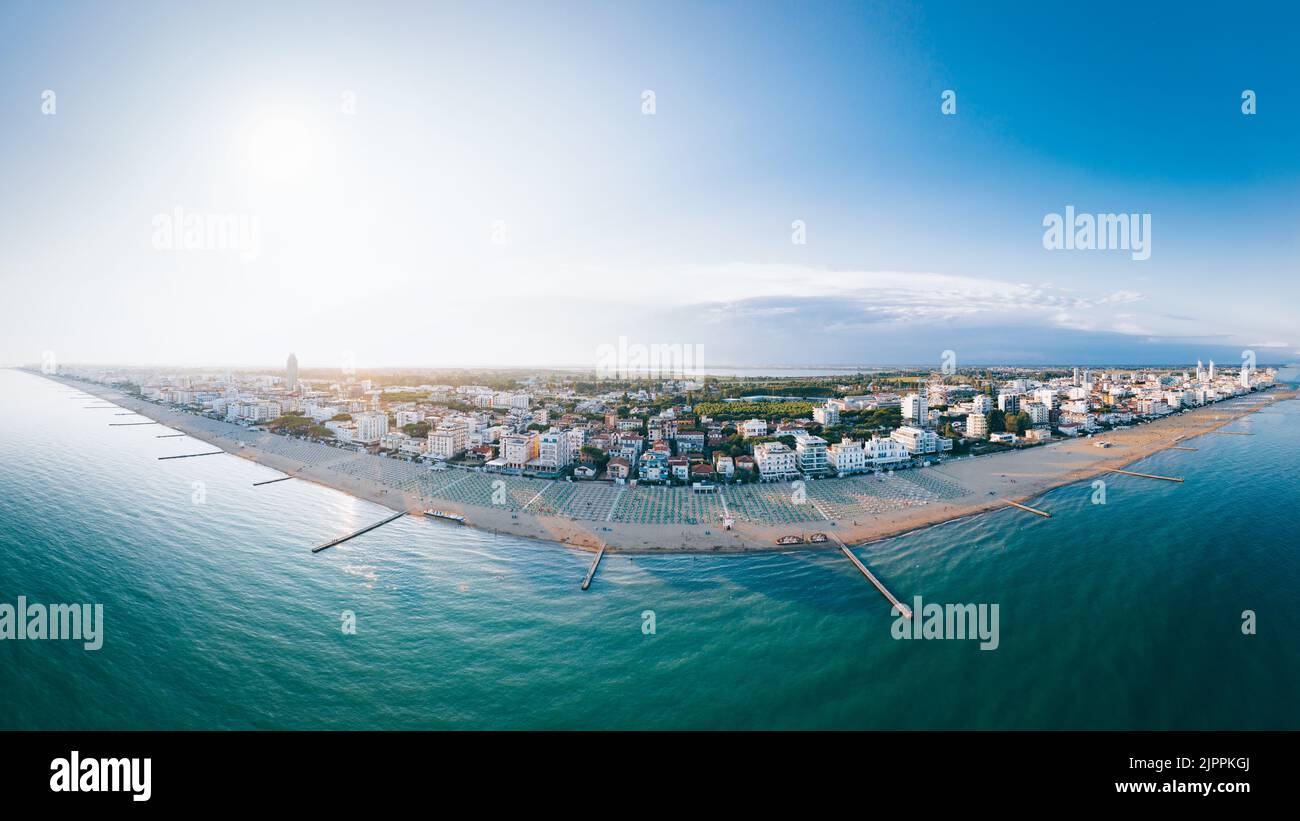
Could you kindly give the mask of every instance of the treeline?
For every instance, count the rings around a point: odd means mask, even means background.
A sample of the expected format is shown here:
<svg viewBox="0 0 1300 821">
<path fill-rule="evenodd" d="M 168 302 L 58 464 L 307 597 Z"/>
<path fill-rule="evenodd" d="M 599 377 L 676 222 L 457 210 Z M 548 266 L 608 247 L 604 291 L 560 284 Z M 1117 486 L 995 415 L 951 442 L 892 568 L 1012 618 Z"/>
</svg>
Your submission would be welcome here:
<svg viewBox="0 0 1300 821">
<path fill-rule="evenodd" d="M 782 418 L 786 419 L 810 416 L 813 407 L 812 403 L 795 401 L 773 401 L 771 402 L 702 402 L 692 408 L 697 413 L 721 420 L 742 420 L 752 418 Z"/>
</svg>

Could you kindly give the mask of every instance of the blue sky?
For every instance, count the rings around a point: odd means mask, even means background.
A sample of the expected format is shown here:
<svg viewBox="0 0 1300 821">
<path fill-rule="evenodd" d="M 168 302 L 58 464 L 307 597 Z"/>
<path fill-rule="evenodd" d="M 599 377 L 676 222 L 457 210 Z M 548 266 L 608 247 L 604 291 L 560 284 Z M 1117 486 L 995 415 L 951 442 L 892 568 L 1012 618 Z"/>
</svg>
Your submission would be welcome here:
<svg viewBox="0 0 1300 821">
<path fill-rule="evenodd" d="M 954 349 L 960 363 L 1236 362 L 1247 347 L 1264 363 L 1300 358 L 1293 308 L 1300 303 L 1300 80 L 1292 41 L 1300 13 L 1246 3 L 1211 12 L 1173 3 L 1044 9 L 1041 4 L 402 4 L 6 4 L 0 13 L 0 278 L 0 362 L 36 361 L 48 349 L 62 360 L 271 365 L 293 349 L 305 364 L 333 365 L 347 351 L 362 365 L 591 364 L 597 347 L 627 335 L 633 342 L 703 344 L 708 364 L 927 363 Z M 1114 250 L 1045 250 L 1043 218 L 1072 204 L 1079 212 L 1151 214 L 1151 258 Z M 158 249 L 154 220 L 179 208 L 189 215 L 238 215 L 256 224 L 256 254 L 219 247 Z M 1242 115 L 1242 90 L 1256 92 L 1258 114 Z M 940 113 L 944 90 L 956 92 L 957 114 Z M 41 93 L 56 92 L 57 112 L 43 115 Z M 806 244 L 790 242 L 794 220 L 806 226 Z M 654 91 L 655 113 L 642 113 L 643 91 Z"/>
</svg>

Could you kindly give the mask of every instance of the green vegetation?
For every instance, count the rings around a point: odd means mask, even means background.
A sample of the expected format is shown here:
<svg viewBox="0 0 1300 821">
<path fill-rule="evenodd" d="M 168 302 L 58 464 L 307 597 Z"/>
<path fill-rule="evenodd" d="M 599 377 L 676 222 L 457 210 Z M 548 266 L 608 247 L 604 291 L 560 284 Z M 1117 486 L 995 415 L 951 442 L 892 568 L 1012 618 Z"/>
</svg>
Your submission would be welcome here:
<svg viewBox="0 0 1300 821">
<path fill-rule="evenodd" d="M 309 418 L 293 412 L 288 412 L 278 418 L 267 423 L 266 427 L 272 431 L 293 434 L 304 434 L 313 423 Z"/>
<path fill-rule="evenodd" d="M 582 461 L 594 465 L 599 472 L 604 470 L 610 458 L 608 454 L 597 447 L 589 445 L 583 445 L 581 451 Z"/>
<path fill-rule="evenodd" d="M 409 424 L 402 427 L 402 432 L 414 438 L 423 439 L 427 437 L 431 429 L 431 424 L 427 421 L 418 422 Z"/>
<path fill-rule="evenodd" d="M 307 435 L 316 438 L 335 438 L 334 432 L 328 428 L 322 425 L 312 425 L 306 429 Z"/>
<path fill-rule="evenodd" d="M 721 420 L 740 420 L 752 418 L 776 419 L 790 419 L 810 416 L 813 406 L 810 402 L 790 401 L 772 401 L 770 402 L 703 402 L 693 407 L 695 412 Z"/>
</svg>

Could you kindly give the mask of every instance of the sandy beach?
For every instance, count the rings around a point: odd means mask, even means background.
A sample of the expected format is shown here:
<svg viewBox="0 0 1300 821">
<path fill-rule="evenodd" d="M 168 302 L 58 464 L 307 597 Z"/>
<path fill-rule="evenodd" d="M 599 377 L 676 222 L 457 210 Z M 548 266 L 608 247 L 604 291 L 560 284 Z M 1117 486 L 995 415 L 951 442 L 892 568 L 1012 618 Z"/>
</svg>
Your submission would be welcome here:
<svg viewBox="0 0 1300 821">
<path fill-rule="evenodd" d="M 348 475 L 327 464 L 311 464 L 270 449 L 285 437 L 264 433 L 248 433 L 246 429 L 147 402 L 107 387 L 57 378 L 60 383 L 82 390 L 224 450 L 294 477 L 328 486 L 398 511 L 418 512 L 431 508 L 462 514 L 470 527 L 593 550 L 603 543 L 612 551 L 640 553 L 719 552 L 799 549 L 775 544 L 780 535 L 826 532 L 852 545 L 875 541 L 936 524 L 1005 507 L 1009 501 L 1027 502 L 1053 488 L 1091 478 L 1212 431 L 1295 393 L 1274 388 L 1088 439 L 1076 439 L 977 457 L 953 459 L 921 471 L 961 487 L 960 496 L 889 510 L 835 518 L 813 503 L 820 520 L 791 524 L 765 524 L 737 517 L 733 531 L 724 530 L 720 521 L 709 524 L 666 524 L 587 520 L 470 504 L 408 491 L 361 476 Z M 386 458 L 338 451 L 339 460 Z M 807 483 L 811 486 L 851 480 L 825 479 Z M 1097 447 L 1099 441 L 1109 442 L 1109 448 Z M 723 488 L 723 504 L 731 488 Z"/>
</svg>

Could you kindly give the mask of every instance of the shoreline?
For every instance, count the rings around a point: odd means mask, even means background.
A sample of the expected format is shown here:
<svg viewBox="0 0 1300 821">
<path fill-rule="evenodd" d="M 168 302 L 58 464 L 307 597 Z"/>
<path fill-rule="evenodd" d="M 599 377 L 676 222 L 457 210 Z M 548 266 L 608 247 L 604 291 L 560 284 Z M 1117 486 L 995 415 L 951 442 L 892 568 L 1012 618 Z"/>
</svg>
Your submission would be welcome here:
<svg viewBox="0 0 1300 821">
<path fill-rule="evenodd" d="M 682 524 L 597 521 L 472 505 L 389 486 L 375 480 L 331 470 L 330 463 L 309 465 L 213 430 L 211 426 L 227 424 L 148 402 L 106 386 L 42 374 L 34 374 L 113 403 L 222 450 L 292 477 L 325 486 L 399 512 L 418 513 L 434 507 L 465 516 L 465 526 L 492 533 L 539 540 L 594 553 L 604 543 L 609 552 L 639 555 L 728 554 L 836 549 L 835 537 L 856 548 L 1009 507 L 1008 501 L 1025 503 L 1052 490 L 1091 479 L 1213 431 L 1297 394 L 1277 387 L 1101 435 L 972 458 L 960 458 L 908 472 L 938 475 L 966 492 L 959 497 L 879 512 L 864 511 L 855 518 L 831 518 L 813 501 L 813 508 L 825 520 L 781 525 L 736 519 L 735 530 L 723 530 L 720 523 Z M 822 531 L 832 536 L 827 542 L 778 545 L 774 540 L 781 535 Z M 339 461 L 360 458 L 393 461 L 381 456 L 364 456 L 339 449 Z M 852 483 L 853 479 L 819 479 L 807 484 Z M 1112 443 L 1108 449 L 1092 447 L 1098 440 Z M 249 437 L 273 436 L 285 440 L 277 434 L 249 433 Z"/>
</svg>

